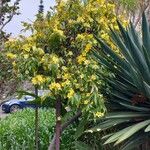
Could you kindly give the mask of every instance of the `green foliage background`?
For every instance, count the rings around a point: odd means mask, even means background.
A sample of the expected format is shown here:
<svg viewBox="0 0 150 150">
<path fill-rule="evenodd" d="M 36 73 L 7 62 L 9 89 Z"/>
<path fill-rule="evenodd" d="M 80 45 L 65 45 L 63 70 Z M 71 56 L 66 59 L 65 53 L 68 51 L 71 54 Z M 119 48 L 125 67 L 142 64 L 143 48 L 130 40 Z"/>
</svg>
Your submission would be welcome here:
<svg viewBox="0 0 150 150">
<path fill-rule="evenodd" d="M 34 110 L 30 109 L 26 109 L 24 110 L 11 115 L 4 119 L 0 120 L 0 150 L 34 150 L 34 138 L 35 134 L 34 129 Z M 40 123 L 39 128 L 40 140 L 39 138 L 40 144 L 40 150 L 47 150 L 49 143 L 49 142 L 53 135 L 55 122 L 54 110 L 42 109 L 40 109 L 40 117 L 39 115 Z M 62 150 L 70 150 L 74 149 L 73 137 L 75 130 L 71 126 L 70 128 L 69 128 L 63 133 L 61 147 Z"/>
</svg>

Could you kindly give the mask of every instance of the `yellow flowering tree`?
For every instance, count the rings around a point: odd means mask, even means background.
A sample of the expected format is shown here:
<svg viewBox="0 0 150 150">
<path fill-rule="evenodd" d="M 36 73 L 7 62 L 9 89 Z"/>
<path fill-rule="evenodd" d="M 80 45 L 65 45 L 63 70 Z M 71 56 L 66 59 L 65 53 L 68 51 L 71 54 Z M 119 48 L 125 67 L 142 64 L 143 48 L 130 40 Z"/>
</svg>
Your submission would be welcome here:
<svg viewBox="0 0 150 150">
<path fill-rule="evenodd" d="M 54 136 L 56 144 L 56 150 L 59 150 L 60 136 L 62 131 L 77 118 L 82 115 L 86 118 L 98 118 L 103 116 L 105 112 L 104 98 L 101 93 L 101 89 L 104 84 L 100 77 L 95 74 L 97 70 L 103 74 L 109 76 L 109 74 L 102 65 L 101 67 L 91 58 L 90 52 L 97 43 L 92 34 L 100 35 L 104 40 L 108 41 L 111 47 L 114 47 L 109 38 L 108 34 L 109 26 L 118 29 L 116 23 L 116 17 L 114 13 L 115 5 L 112 3 L 106 3 L 105 0 L 88 0 L 83 2 L 80 0 L 57 1 L 57 4 L 44 18 L 40 13 L 35 22 L 31 24 L 24 23 L 25 29 L 30 29 L 32 33 L 31 37 L 26 38 L 22 36 L 17 40 L 12 42 L 5 42 L 5 49 L 9 52 L 5 55 L 12 61 L 14 72 L 21 80 L 29 79 L 34 85 L 44 89 L 50 89 L 49 93 L 41 98 L 43 102 L 47 97 L 51 97 L 51 102 L 56 109 L 56 136 Z M 68 122 L 62 121 L 62 119 L 69 111 L 77 112 Z M 50 149 L 54 146 L 54 142 L 49 148 Z M 122 19 L 124 17 L 118 16 Z M 128 23 L 124 21 L 125 24 Z"/>
</svg>

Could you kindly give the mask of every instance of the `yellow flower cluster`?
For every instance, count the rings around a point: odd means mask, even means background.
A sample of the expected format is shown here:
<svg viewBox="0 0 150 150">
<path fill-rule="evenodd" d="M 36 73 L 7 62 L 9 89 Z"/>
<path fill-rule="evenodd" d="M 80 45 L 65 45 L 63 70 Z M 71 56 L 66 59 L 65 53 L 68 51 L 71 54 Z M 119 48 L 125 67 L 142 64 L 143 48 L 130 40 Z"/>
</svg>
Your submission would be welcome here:
<svg viewBox="0 0 150 150">
<path fill-rule="evenodd" d="M 63 79 L 67 79 L 71 78 L 71 75 L 69 73 L 65 73 L 62 77 Z"/>
<path fill-rule="evenodd" d="M 43 49 L 35 47 L 34 45 L 32 48 L 34 54 L 38 55 L 39 56 L 43 56 L 45 54 L 43 50 Z"/>
<path fill-rule="evenodd" d="M 94 75 L 92 75 L 90 79 L 93 81 L 96 80 L 96 76 Z"/>
<path fill-rule="evenodd" d="M 82 55 L 79 55 L 77 58 L 77 62 L 80 64 L 82 64 L 86 59 L 86 57 Z"/>
<path fill-rule="evenodd" d="M 16 57 L 16 55 L 12 53 L 7 53 L 6 56 L 10 59 L 15 59 Z"/>
<path fill-rule="evenodd" d="M 29 54 L 25 54 L 22 56 L 26 59 L 28 59 L 29 58 Z"/>
<path fill-rule="evenodd" d="M 74 55 L 73 54 L 72 50 L 71 52 L 70 50 L 67 55 L 70 56 Z"/>
<path fill-rule="evenodd" d="M 91 63 L 90 60 L 85 60 L 84 63 L 85 65 L 89 65 Z"/>
<path fill-rule="evenodd" d="M 24 44 L 22 48 L 24 51 L 29 52 L 31 50 L 31 46 L 28 44 Z"/>
<path fill-rule="evenodd" d="M 104 116 L 104 113 L 100 112 L 96 112 L 94 115 L 94 117 L 98 117 L 99 118 Z"/>
<path fill-rule="evenodd" d="M 67 96 L 69 99 L 73 97 L 75 93 L 73 89 L 70 89 L 67 95 Z"/>
<path fill-rule="evenodd" d="M 62 98 L 66 99 L 66 97 L 71 100 L 69 101 L 69 105 L 76 108 L 79 106 L 84 107 L 82 111 L 91 112 L 96 117 L 101 117 L 105 114 L 100 112 L 102 110 L 95 108 L 93 111 L 93 107 L 103 104 L 104 97 L 98 96 L 98 90 L 95 90 L 97 86 L 101 87 L 100 80 L 97 82 L 100 77 L 95 75 L 95 70 L 99 68 L 101 69 L 90 57 L 88 54 L 97 43 L 97 42 L 93 36 L 93 31 L 96 31 L 98 36 L 99 36 L 109 43 L 112 48 L 114 46 L 111 42 L 107 33 L 109 29 L 108 25 L 117 29 L 116 25 L 116 17 L 113 12 L 114 12 L 114 4 L 105 3 L 105 0 L 88 0 L 86 5 L 83 5 L 79 0 L 75 1 L 65 1 L 57 0 L 56 9 L 53 16 L 47 19 L 43 17 L 43 21 L 35 21 L 32 26 L 34 31 L 32 35 L 28 39 L 24 38 L 21 42 L 18 49 L 21 50 L 21 57 L 20 56 L 20 51 L 16 52 L 16 44 L 8 44 L 10 51 L 16 53 L 19 59 L 15 59 L 14 68 L 18 68 L 16 70 L 22 67 L 22 69 L 29 67 L 32 73 L 38 72 L 37 75 L 42 70 L 44 75 L 38 75 L 32 78 L 32 83 L 35 85 L 43 85 L 51 90 L 52 96 L 55 96 L 59 94 Z M 15 58 L 15 54 L 9 53 L 11 54 L 7 54 L 9 58 Z M 42 48 L 46 47 L 49 53 L 45 53 Z M 27 59 L 31 60 L 30 57 L 32 62 L 28 63 Z M 47 80 L 48 76 L 45 77 L 46 74 L 49 75 L 49 79 Z M 91 102 L 92 97 L 96 98 Z M 19 65 L 20 57 L 22 61 Z M 97 102 L 101 100 L 101 104 Z M 72 9 L 70 11 L 70 5 Z M 25 77 L 30 74 L 28 73 Z"/>
<path fill-rule="evenodd" d="M 84 103 L 86 106 L 89 102 L 89 100 L 85 100 Z"/>
<path fill-rule="evenodd" d="M 46 71 L 51 69 L 52 65 L 56 65 L 58 68 L 60 66 L 61 58 L 60 59 L 57 55 L 53 54 L 46 54 L 48 53 L 44 54 L 40 61 L 40 62 L 43 66 L 44 70 Z"/>
<path fill-rule="evenodd" d="M 91 50 L 92 46 L 90 43 L 88 44 L 87 44 L 85 48 L 85 52 L 87 53 Z"/>
<path fill-rule="evenodd" d="M 59 29 L 55 28 L 54 31 L 55 32 L 59 34 L 60 36 L 64 37 L 64 34 L 62 30 L 57 30 Z"/>
<path fill-rule="evenodd" d="M 76 38 L 76 40 L 84 40 L 86 37 L 82 34 L 78 34 Z"/>
<path fill-rule="evenodd" d="M 14 60 L 12 63 L 13 67 L 17 66 L 16 65 L 16 62 Z"/>
<path fill-rule="evenodd" d="M 89 59 L 88 61 L 86 56 L 87 54 L 91 49 L 92 48 L 92 44 L 88 43 L 85 47 L 85 48 L 81 54 L 81 56 L 80 54 L 77 58 L 77 62 L 80 64 L 84 63 L 85 65 L 89 65 L 90 63 Z"/>
<path fill-rule="evenodd" d="M 55 64 L 58 64 L 59 63 L 59 59 L 56 55 L 52 55 L 51 58 L 51 62 Z"/>
<path fill-rule="evenodd" d="M 32 83 L 35 85 L 39 85 L 43 84 L 46 80 L 43 75 L 36 75 L 36 76 L 32 78 Z"/>
<path fill-rule="evenodd" d="M 67 72 L 68 68 L 66 66 L 62 66 L 62 70 L 65 72 Z"/>
<path fill-rule="evenodd" d="M 54 82 L 50 84 L 49 87 L 50 90 L 53 90 L 57 91 L 61 90 L 61 85 L 58 83 Z"/>
<path fill-rule="evenodd" d="M 80 77 L 82 79 L 85 77 L 84 74 L 81 74 Z"/>
<path fill-rule="evenodd" d="M 91 67 L 96 70 L 97 69 L 100 67 L 96 64 L 95 64 Z"/>
<path fill-rule="evenodd" d="M 68 80 L 66 80 L 66 81 L 61 83 L 62 87 L 64 87 L 70 85 L 72 83 Z"/>
</svg>

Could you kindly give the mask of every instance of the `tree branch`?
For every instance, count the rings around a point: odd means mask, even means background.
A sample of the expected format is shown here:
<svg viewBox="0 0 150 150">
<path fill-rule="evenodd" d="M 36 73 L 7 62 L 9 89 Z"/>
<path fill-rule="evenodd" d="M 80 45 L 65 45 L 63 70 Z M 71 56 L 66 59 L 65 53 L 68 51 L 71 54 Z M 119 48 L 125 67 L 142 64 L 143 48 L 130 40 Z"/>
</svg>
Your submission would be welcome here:
<svg viewBox="0 0 150 150">
<path fill-rule="evenodd" d="M 72 118 L 62 125 L 61 130 L 62 132 L 71 124 L 78 118 L 82 115 L 81 111 L 79 111 L 76 113 L 77 114 L 72 117 Z"/>
<path fill-rule="evenodd" d="M 13 5 L 12 7 L 13 7 L 12 11 L 8 19 L 5 23 L 3 23 L 0 29 L 0 33 L 6 25 L 10 22 L 15 14 L 16 9 L 15 9 L 18 4 L 20 0 L 16 0 Z M 3 6 L 2 5 L 2 7 L 3 7 Z"/>
<path fill-rule="evenodd" d="M 141 5 L 141 10 L 139 10 L 139 14 L 137 20 L 136 19 L 135 23 L 134 27 L 136 28 L 138 24 L 142 17 L 142 13 L 147 10 L 147 9 L 150 5 L 150 1 L 148 0 L 148 1 L 145 5 L 145 2 L 142 2 Z"/>
</svg>

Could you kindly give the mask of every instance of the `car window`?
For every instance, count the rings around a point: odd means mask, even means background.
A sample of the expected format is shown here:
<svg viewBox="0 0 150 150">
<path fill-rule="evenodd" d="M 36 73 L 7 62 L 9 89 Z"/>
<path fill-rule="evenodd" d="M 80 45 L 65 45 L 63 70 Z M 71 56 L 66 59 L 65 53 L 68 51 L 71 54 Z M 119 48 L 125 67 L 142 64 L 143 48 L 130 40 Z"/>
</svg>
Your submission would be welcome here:
<svg viewBox="0 0 150 150">
<path fill-rule="evenodd" d="M 49 93 L 51 91 L 47 90 L 39 90 L 38 93 L 39 96 L 42 96 Z"/>
<path fill-rule="evenodd" d="M 51 91 L 47 90 L 38 90 L 38 96 L 42 96 L 49 93 Z M 34 97 L 29 95 L 27 95 L 24 97 L 26 101 L 27 99 L 29 101 L 34 99 Z"/>
<path fill-rule="evenodd" d="M 33 97 L 28 95 L 24 97 L 26 98 L 24 99 L 29 100 L 33 100 L 35 98 Z"/>
</svg>

